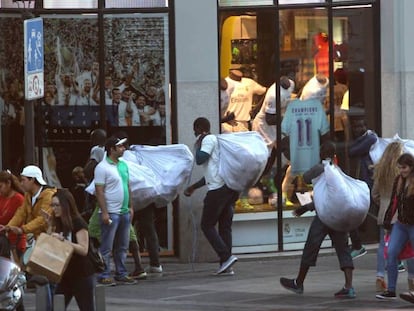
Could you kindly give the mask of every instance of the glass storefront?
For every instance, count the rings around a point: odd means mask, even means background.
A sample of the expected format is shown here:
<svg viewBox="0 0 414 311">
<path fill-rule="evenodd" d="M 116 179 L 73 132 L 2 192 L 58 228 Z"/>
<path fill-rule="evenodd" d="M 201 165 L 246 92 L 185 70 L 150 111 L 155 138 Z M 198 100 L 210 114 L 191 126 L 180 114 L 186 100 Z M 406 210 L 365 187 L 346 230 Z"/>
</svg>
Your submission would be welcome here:
<svg viewBox="0 0 414 311">
<path fill-rule="evenodd" d="M 50 1 L 45 0 L 36 15 L 42 17 L 44 33 L 44 98 L 28 102 L 34 109 L 34 133 L 36 150 L 34 162 L 39 163 L 49 184 L 54 186 L 70 188 L 73 184 L 72 171 L 76 166 L 84 166 L 88 160 L 90 147 L 90 133 L 97 128 L 105 128 L 109 136 L 121 130 L 128 135 L 130 144 L 143 145 L 163 145 L 172 143 L 170 88 L 170 65 L 169 14 L 167 1 L 106 1 L 107 8 L 98 9 L 105 1 Z M 12 14 L 11 9 L 29 7 L 29 2 L 14 3 L 3 0 L 0 8 L 8 8 L 8 13 L 0 13 L 0 24 L 3 32 L 0 38 L 0 86 L 2 157 L 2 167 L 18 175 L 25 164 L 24 136 L 26 130 L 25 113 L 23 51 L 23 20 L 26 16 L 17 11 Z M 161 248 L 169 253 L 173 251 L 173 205 L 157 209 L 156 218 Z M 115 14 L 111 8 L 128 8 L 128 13 Z M 60 9 L 59 14 L 50 14 L 49 8 Z M 83 9 L 88 9 L 87 13 L 81 13 Z M 144 13 L 139 8 L 146 8 Z"/>
<path fill-rule="evenodd" d="M 358 177 L 358 162 L 348 156 L 348 149 L 354 140 L 352 127 L 363 119 L 369 128 L 379 132 L 380 122 L 379 84 L 375 77 L 379 74 L 377 66 L 379 59 L 379 46 L 375 41 L 373 4 L 335 7 L 322 1 L 279 1 L 277 7 L 264 9 L 250 2 L 250 9 L 236 9 L 240 1 L 220 1 L 223 10 L 219 10 L 220 36 L 221 118 L 225 119 L 234 114 L 233 120 L 222 123 L 222 133 L 252 130 L 258 131 L 268 144 L 270 155 L 267 169 L 257 186 L 241 197 L 236 206 L 234 245 L 240 251 L 262 251 L 282 249 L 300 249 L 305 241 L 309 224 L 314 214 L 309 212 L 297 219 L 291 212 L 300 205 L 299 201 L 301 194 L 311 193 L 311 186 L 304 184 L 301 174 L 319 161 L 319 136 L 326 131 L 335 142 L 337 149 L 337 160 L 342 169 L 352 176 Z M 298 99 L 304 101 L 318 98 L 326 121 L 322 127 L 310 118 L 293 119 L 287 107 Z M 289 4 L 307 4 L 302 9 L 299 5 L 292 8 Z M 243 113 L 244 109 L 249 112 L 248 119 Z M 304 150 L 305 159 L 299 155 Z M 243 95 L 250 99 L 243 102 Z M 316 4 L 310 9 L 309 4 Z"/>
</svg>

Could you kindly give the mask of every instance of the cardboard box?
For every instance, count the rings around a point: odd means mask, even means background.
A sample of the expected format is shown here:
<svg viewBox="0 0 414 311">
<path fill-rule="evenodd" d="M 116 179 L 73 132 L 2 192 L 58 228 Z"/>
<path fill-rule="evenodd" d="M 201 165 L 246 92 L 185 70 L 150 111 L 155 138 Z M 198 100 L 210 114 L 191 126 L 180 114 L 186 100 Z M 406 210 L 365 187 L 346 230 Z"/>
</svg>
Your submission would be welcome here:
<svg viewBox="0 0 414 311">
<path fill-rule="evenodd" d="M 74 249 L 71 244 L 53 237 L 45 233 L 41 233 L 36 242 L 33 250 L 30 256 L 26 267 L 27 271 L 33 275 L 44 275 L 50 282 L 59 283 L 65 271 L 72 256 Z"/>
</svg>

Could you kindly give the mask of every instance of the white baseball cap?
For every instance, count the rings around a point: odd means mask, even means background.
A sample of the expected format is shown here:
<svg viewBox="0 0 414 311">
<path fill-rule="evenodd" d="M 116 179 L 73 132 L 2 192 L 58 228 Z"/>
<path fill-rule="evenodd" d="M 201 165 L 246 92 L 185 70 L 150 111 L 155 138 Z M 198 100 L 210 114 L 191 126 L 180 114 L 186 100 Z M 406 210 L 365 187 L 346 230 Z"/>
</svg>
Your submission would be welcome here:
<svg viewBox="0 0 414 311">
<path fill-rule="evenodd" d="M 39 167 L 38 167 L 34 165 L 29 165 L 24 168 L 21 174 L 21 176 L 35 178 L 40 185 L 45 185 L 47 184 L 43 178 L 42 173 L 42 172 Z"/>
</svg>

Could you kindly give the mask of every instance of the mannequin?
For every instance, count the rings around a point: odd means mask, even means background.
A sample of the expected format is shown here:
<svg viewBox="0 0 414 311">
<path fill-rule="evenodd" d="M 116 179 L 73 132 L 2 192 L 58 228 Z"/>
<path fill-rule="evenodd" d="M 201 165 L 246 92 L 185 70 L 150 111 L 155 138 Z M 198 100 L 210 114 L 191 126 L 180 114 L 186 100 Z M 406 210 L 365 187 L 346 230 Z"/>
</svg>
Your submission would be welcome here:
<svg viewBox="0 0 414 311">
<path fill-rule="evenodd" d="M 326 75 L 324 76 L 329 76 L 329 42 L 327 33 L 323 32 L 319 32 L 318 34 L 314 35 L 314 48 L 316 51 L 314 58 L 316 68 L 316 72 L 319 73 Z"/>
<path fill-rule="evenodd" d="M 266 93 L 264 101 L 259 112 L 256 116 L 252 124 L 252 130 L 257 132 L 262 136 L 268 147 L 269 153 L 269 158 L 261 179 L 261 184 L 267 188 L 269 193 L 276 193 L 277 191 L 274 181 L 276 168 L 274 166 L 273 168 L 276 157 L 276 140 L 277 136 L 276 121 L 276 85 L 274 82 L 269 88 Z M 286 110 L 287 105 L 291 99 L 291 95 L 296 84 L 286 76 L 282 76 L 280 79 L 280 99 L 281 115 L 283 116 Z M 283 157 L 282 162 L 287 162 L 287 159 Z"/>
<path fill-rule="evenodd" d="M 319 162 L 319 154 L 320 140 L 324 141 L 329 138 L 329 124 L 322 104 L 325 100 L 327 87 L 330 84 L 328 78 L 322 74 L 318 74 L 311 78 L 304 87 L 299 100 L 292 101 L 287 108 L 281 127 L 282 132 L 285 136 L 289 136 L 290 165 L 283 181 L 282 190 L 285 199 L 286 205 L 291 205 L 287 192 L 295 177 L 302 174 L 313 166 Z"/>
<path fill-rule="evenodd" d="M 229 76 L 225 78 L 229 88 L 233 90 L 230 95 L 229 103 L 225 114 L 233 113 L 235 117 L 233 121 L 222 124 L 222 133 L 231 132 L 249 131 L 250 113 L 252 108 L 253 96 L 256 95 L 263 95 L 267 89 L 252 79 L 244 77 L 240 70 L 230 70 Z"/>
</svg>

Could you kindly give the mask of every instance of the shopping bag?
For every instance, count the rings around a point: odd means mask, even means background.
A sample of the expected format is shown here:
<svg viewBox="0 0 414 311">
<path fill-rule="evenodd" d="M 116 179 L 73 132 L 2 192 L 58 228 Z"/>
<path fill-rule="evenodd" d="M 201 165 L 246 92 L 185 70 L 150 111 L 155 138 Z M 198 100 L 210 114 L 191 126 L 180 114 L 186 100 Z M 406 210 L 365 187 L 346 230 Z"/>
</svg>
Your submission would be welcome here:
<svg viewBox="0 0 414 311">
<path fill-rule="evenodd" d="M 401 260 L 412 258 L 414 257 L 414 251 L 413 249 L 410 241 L 408 241 L 400 253 L 398 257 Z M 388 247 L 390 238 L 390 234 L 388 233 L 387 232 L 384 236 L 384 258 L 387 259 L 388 257 Z"/>
<path fill-rule="evenodd" d="M 219 174 L 229 188 L 240 192 L 248 189 L 255 185 L 262 174 L 268 159 L 268 149 L 266 144 L 260 134 L 254 131 L 250 131 L 248 132 L 243 132 L 229 133 L 217 135 L 220 152 L 219 163 Z"/>
<path fill-rule="evenodd" d="M 334 230 L 344 232 L 348 232 L 353 230 L 360 226 L 365 219 L 369 209 L 370 203 L 370 192 L 368 186 L 365 182 L 353 178 L 347 175 L 337 166 L 329 163 L 331 161 L 323 161 L 324 167 L 324 172 L 318 177 L 312 180 L 314 187 L 314 195 L 315 208 L 319 217 L 324 224 Z"/>
<path fill-rule="evenodd" d="M 73 246 L 69 243 L 60 240 L 45 233 L 41 233 L 37 239 L 34 247 L 27 264 L 26 270 L 33 275 L 44 275 L 50 282 L 59 283 L 68 265 L 74 250 Z"/>
</svg>

